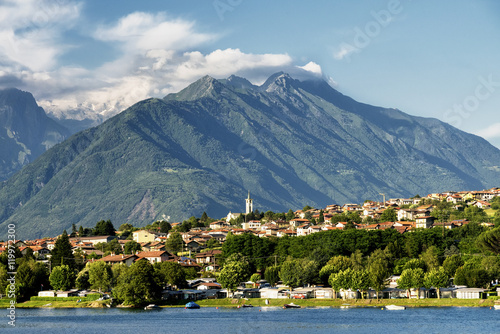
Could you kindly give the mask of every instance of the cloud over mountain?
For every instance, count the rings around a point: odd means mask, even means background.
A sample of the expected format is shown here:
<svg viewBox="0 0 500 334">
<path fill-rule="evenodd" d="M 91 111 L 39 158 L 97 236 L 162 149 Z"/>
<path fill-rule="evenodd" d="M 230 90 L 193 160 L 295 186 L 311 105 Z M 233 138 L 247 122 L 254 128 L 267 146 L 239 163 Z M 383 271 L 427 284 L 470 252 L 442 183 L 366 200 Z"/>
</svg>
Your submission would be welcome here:
<svg viewBox="0 0 500 334">
<path fill-rule="evenodd" d="M 0 83 L 0 88 L 13 86 L 30 91 L 38 98 L 38 102 L 47 112 L 59 118 L 82 119 L 94 119 L 98 122 L 115 114 L 138 101 L 150 97 L 158 97 L 180 90 L 196 79 L 205 75 L 221 78 L 234 74 L 244 76 L 254 82 L 260 83 L 272 73 L 284 69 L 291 73 L 310 73 L 317 76 L 322 68 L 312 62 L 300 68 L 287 53 L 249 53 L 236 48 L 217 49 L 210 51 L 201 51 L 209 43 L 220 38 L 219 34 L 201 29 L 196 21 L 175 17 L 165 12 L 151 13 L 138 11 L 125 15 L 114 21 L 101 23 L 79 38 L 89 40 L 91 46 L 103 42 L 113 49 L 112 57 L 95 67 L 78 64 L 69 64 L 64 61 L 64 55 L 70 51 L 93 52 L 93 50 L 83 50 L 83 44 L 70 44 L 63 38 L 68 29 L 85 23 L 84 6 L 81 2 L 60 2 L 27 0 L 20 2 L 9 1 L 0 6 Z"/>
</svg>

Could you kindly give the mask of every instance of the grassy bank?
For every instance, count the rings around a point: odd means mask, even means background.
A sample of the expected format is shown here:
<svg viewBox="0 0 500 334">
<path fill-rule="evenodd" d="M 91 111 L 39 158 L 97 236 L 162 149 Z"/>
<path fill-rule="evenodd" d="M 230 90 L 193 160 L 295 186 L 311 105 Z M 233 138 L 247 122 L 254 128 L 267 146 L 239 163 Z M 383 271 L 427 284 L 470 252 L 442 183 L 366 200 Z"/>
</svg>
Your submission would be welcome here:
<svg viewBox="0 0 500 334">
<path fill-rule="evenodd" d="M 40 301 L 38 300 L 34 301 L 30 300 L 16 304 L 16 308 L 42 308 L 46 307 L 51 308 L 83 308 L 92 307 L 99 308 L 106 307 L 105 303 L 109 304 L 110 302 L 109 300 L 105 301 L 91 301 L 79 302 L 72 300 L 45 301 Z M 6 299 L 0 299 L 0 308 L 5 308 L 9 306 L 10 301 Z"/>
<path fill-rule="evenodd" d="M 492 307 L 496 301 L 492 299 L 451 299 L 447 298 L 441 299 L 381 299 L 377 301 L 373 299 L 361 300 L 323 299 L 307 299 L 301 300 L 279 299 L 269 299 L 269 304 L 266 305 L 265 299 L 255 298 L 251 299 L 209 299 L 196 301 L 196 303 L 203 307 L 237 307 L 247 303 L 257 307 L 281 307 L 285 304 L 292 302 L 303 307 L 339 307 L 347 305 L 351 307 L 382 307 L 392 304 L 401 305 L 409 307 Z M 41 308 L 45 307 L 56 308 L 75 308 L 98 307 L 105 307 L 109 301 L 81 302 L 65 300 L 51 302 L 39 301 L 28 301 L 16 304 L 17 308 Z M 186 301 L 179 301 L 175 303 L 166 302 L 160 305 L 163 307 L 184 307 Z M 9 300 L 0 300 L 0 308 L 5 308 L 9 306 Z"/>
</svg>

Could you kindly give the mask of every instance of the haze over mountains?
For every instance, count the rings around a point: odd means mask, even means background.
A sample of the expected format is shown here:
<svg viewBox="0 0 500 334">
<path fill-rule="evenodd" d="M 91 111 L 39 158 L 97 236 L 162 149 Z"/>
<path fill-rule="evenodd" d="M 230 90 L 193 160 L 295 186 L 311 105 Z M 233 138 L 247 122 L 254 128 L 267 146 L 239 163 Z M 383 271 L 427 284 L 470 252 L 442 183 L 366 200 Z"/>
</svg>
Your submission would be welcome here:
<svg viewBox="0 0 500 334">
<path fill-rule="evenodd" d="M 306 204 L 320 208 L 333 203 L 361 202 L 366 199 L 378 199 L 383 192 L 389 197 L 400 197 L 449 190 L 481 189 L 497 186 L 500 179 L 500 151 L 482 138 L 466 133 L 438 120 L 411 116 L 400 111 L 363 104 L 343 95 L 321 80 L 299 81 L 284 73 L 276 73 L 260 86 L 253 85 L 245 79 L 233 76 L 225 80 L 203 77 L 180 92 L 161 99 L 154 98 L 141 101 L 97 127 L 80 132 L 52 148 L 0 186 L 0 232 L 10 223 L 17 223 L 18 233 L 24 237 L 37 237 L 57 234 L 73 225 L 93 226 L 100 219 L 111 219 L 116 226 L 126 222 L 140 226 L 168 216 L 175 222 L 206 211 L 212 217 L 224 217 L 228 211 L 242 212 L 246 195 L 249 189 L 257 209 L 279 211 L 301 208 Z"/>
</svg>

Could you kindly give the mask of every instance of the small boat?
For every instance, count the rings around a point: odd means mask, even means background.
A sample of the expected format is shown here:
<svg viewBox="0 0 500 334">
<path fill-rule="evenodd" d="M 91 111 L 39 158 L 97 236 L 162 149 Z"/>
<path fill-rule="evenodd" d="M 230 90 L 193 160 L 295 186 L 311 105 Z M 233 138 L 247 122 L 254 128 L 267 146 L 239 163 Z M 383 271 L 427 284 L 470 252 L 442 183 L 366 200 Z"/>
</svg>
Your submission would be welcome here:
<svg viewBox="0 0 500 334">
<path fill-rule="evenodd" d="M 404 306 L 392 305 L 388 305 L 384 308 L 386 308 L 386 310 L 404 310 L 407 308 Z"/>
<path fill-rule="evenodd" d="M 192 302 L 188 302 L 185 306 L 186 309 L 199 309 L 200 307 L 199 305 L 191 301 Z"/>
<path fill-rule="evenodd" d="M 249 304 L 243 304 L 242 307 L 245 308 L 249 308 L 253 307 L 253 305 Z"/>
<path fill-rule="evenodd" d="M 500 304 L 495 304 L 494 307 L 495 310 L 500 310 Z"/>
<path fill-rule="evenodd" d="M 150 304 L 146 306 L 143 308 L 146 310 L 158 309 L 160 309 L 162 308 L 155 304 Z"/>
<path fill-rule="evenodd" d="M 301 306 L 299 305 L 293 304 L 295 303 L 292 303 L 288 304 L 284 304 L 283 308 L 285 309 L 292 308 L 301 308 Z"/>
</svg>

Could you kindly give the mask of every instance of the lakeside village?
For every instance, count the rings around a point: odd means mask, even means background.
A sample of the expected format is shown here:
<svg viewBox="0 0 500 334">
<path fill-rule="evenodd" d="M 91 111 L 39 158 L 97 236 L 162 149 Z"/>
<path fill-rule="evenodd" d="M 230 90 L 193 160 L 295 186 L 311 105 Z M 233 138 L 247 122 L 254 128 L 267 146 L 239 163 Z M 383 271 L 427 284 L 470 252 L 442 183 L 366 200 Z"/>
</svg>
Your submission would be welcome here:
<svg viewBox="0 0 500 334">
<path fill-rule="evenodd" d="M 500 274 L 500 187 L 487 190 L 439 193 L 405 199 L 384 199 L 380 202 L 366 201 L 362 204 L 330 205 L 320 210 L 306 206 L 301 210 L 279 213 L 254 211 L 250 193 L 246 201 L 246 213 L 230 213 L 224 220 L 213 220 L 204 213 L 201 218 L 192 217 L 187 221 L 171 224 L 164 220 L 139 228 L 123 223 L 116 232 L 111 221 L 99 221 L 93 229 L 74 226 L 70 234 L 65 231 L 59 237 L 30 240 L 0 243 L 0 290 L 3 299 L 15 297 L 18 303 L 29 300 L 34 301 L 76 300 L 80 302 L 110 297 L 115 304 L 139 306 L 153 302 L 167 304 L 183 303 L 188 300 L 231 298 L 296 299 L 316 298 L 320 299 L 439 298 L 498 298 L 500 288 L 496 287 Z M 17 274 L 11 278 L 13 257 Z"/>
</svg>

